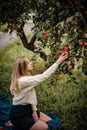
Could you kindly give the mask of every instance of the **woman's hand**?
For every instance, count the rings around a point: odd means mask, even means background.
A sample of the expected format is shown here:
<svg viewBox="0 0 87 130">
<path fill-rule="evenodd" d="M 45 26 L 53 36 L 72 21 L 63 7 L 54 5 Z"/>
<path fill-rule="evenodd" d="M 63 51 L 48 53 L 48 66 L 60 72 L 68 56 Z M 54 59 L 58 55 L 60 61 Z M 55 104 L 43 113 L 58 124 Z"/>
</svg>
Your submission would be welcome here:
<svg viewBox="0 0 87 130">
<path fill-rule="evenodd" d="M 55 62 L 59 65 L 65 60 L 68 58 L 68 52 L 63 52 L 59 57 L 57 61 Z"/>
<path fill-rule="evenodd" d="M 39 119 L 36 111 L 33 111 L 32 115 L 34 120 L 35 120 L 35 122 L 39 120 L 37 119 Z"/>
</svg>

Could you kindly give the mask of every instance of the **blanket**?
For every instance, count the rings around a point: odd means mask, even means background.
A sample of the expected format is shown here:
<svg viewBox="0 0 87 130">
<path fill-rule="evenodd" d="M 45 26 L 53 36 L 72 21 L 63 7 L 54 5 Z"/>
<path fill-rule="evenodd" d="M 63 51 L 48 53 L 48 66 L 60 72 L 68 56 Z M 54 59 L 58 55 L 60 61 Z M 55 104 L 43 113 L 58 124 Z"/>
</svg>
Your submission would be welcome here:
<svg viewBox="0 0 87 130">
<path fill-rule="evenodd" d="M 10 122 L 8 121 L 10 121 L 9 117 L 9 113 L 12 105 L 12 103 L 7 99 L 8 95 L 7 93 L 3 93 L 5 94 L 0 95 L 0 127 L 1 127 L 5 130 L 18 130 L 13 126 L 12 126 Z"/>
<path fill-rule="evenodd" d="M 0 96 L 0 127 L 3 127 L 4 130 L 20 130 L 16 128 L 12 125 L 11 124 L 9 116 L 9 113 L 12 106 L 12 104 L 8 99 L 8 95 L 9 94 L 5 93 L 1 95 Z M 46 114 L 52 118 L 53 119 L 45 123 L 47 123 L 49 127 L 49 129 L 47 130 L 58 130 L 58 127 L 61 122 L 62 119 L 53 114 L 49 114 L 48 112 L 48 114 L 44 112 Z"/>
</svg>

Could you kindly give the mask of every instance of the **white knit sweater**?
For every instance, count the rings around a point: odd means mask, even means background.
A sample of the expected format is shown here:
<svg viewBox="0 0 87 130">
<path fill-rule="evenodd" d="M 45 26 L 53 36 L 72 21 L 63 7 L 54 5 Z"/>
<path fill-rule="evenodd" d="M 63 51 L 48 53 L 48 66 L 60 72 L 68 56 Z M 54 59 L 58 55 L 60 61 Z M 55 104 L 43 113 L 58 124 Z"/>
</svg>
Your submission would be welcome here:
<svg viewBox="0 0 87 130">
<path fill-rule="evenodd" d="M 32 106 L 32 110 L 37 110 L 37 101 L 35 89 L 34 87 L 49 77 L 54 73 L 58 66 L 55 62 L 52 66 L 47 69 L 44 73 L 33 76 L 24 76 L 20 78 L 19 79 L 19 90 L 18 92 L 14 92 L 13 96 L 14 94 L 13 101 L 13 105 L 24 105 L 31 104 Z"/>
</svg>

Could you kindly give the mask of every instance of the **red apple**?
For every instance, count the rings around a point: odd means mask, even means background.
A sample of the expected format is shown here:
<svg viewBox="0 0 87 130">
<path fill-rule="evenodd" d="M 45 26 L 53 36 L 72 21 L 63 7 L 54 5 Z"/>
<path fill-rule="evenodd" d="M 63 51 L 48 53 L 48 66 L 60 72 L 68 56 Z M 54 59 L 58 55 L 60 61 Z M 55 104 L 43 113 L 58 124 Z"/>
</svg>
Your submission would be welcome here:
<svg viewBox="0 0 87 130">
<path fill-rule="evenodd" d="M 69 47 L 69 46 L 68 42 L 66 45 L 65 43 L 65 47 Z"/>
<path fill-rule="evenodd" d="M 66 45 L 64 48 L 64 51 L 68 51 L 69 49 L 68 45 L 67 47 Z"/>
<path fill-rule="evenodd" d="M 72 22 L 70 21 L 68 22 L 67 23 L 67 27 L 70 28 L 71 28 L 72 24 Z"/>
<path fill-rule="evenodd" d="M 55 55 L 54 57 L 56 57 L 63 53 L 63 50 L 58 50 Z"/>
<path fill-rule="evenodd" d="M 84 46 L 84 43 L 82 42 L 79 43 L 80 46 Z"/>
<path fill-rule="evenodd" d="M 73 68 L 72 65 L 69 65 L 68 67 L 68 71 L 71 72 Z"/>
<path fill-rule="evenodd" d="M 85 51 L 84 54 L 84 56 L 87 56 L 87 51 Z"/>
<path fill-rule="evenodd" d="M 63 52 L 63 50 L 58 50 L 56 54 L 62 54 Z"/>
<path fill-rule="evenodd" d="M 78 26 L 76 28 L 78 32 L 80 29 L 80 27 Z"/>
<path fill-rule="evenodd" d="M 87 47 L 87 42 L 85 42 L 84 45 L 85 46 Z"/>
<path fill-rule="evenodd" d="M 64 53 L 64 55 L 69 53 L 66 51 L 62 52 Z"/>
<path fill-rule="evenodd" d="M 43 37 L 43 39 L 47 39 L 48 37 L 48 33 L 46 32 L 44 32 Z"/>
<path fill-rule="evenodd" d="M 72 56 L 73 55 L 77 53 L 74 51 L 71 52 Z"/>
<path fill-rule="evenodd" d="M 69 61 L 70 64 L 74 64 L 74 63 L 71 58 Z"/>
</svg>

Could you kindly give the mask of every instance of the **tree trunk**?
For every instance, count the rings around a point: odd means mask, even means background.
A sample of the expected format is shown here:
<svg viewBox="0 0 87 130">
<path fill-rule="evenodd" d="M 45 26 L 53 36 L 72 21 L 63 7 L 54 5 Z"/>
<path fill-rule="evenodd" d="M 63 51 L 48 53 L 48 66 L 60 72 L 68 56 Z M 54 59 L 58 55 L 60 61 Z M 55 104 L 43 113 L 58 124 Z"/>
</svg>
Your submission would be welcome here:
<svg viewBox="0 0 87 130">
<path fill-rule="evenodd" d="M 36 34 L 33 35 L 29 43 L 28 41 L 25 34 L 23 29 L 20 30 L 22 31 L 18 31 L 18 33 L 23 44 L 25 48 L 26 48 L 32 51 L 35 49 L 34 43 L 36 39 Z"/>
<path fill-rule="evenodd" d="M 34 43 L 36 39 L 36 34 L 33 35 L 29 43 L 23 29 L 19 29 L 21 30 L 18 30 L 18 35 L 19 35 L 22 42 L 25 48 L 29 50 L 34 51 L 35 48 L 36 50 L 36 45 L 35 47 Z M 44 59 L 45 60 L 47 60 L 47 56 L 45 52 L 41 51 L 40 53 L 40 57 Z"/>
</svg>

